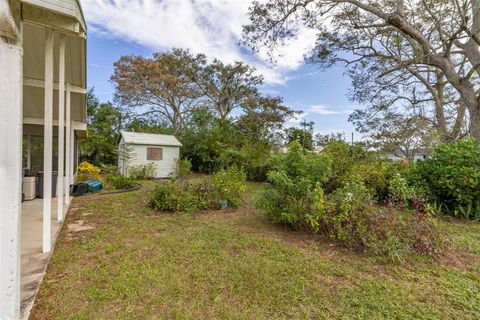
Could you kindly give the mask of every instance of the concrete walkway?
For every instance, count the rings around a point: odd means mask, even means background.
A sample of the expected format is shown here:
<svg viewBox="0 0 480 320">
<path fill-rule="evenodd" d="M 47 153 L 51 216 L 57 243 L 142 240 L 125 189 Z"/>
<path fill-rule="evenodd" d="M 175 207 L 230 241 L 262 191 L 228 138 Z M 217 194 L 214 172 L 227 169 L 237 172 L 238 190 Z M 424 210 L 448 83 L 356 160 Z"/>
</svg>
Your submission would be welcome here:
<svg viewBox="0 0 480 320">
<path fill-rule="evenodd" d="M 37 199 L 30 201 L 26 201 L 22 203 L 21 240 L 21 319 L 28 319 L 29 314 L 40 285 L 47 268 L 48 262 L 61 229 L 61 225 L 57 220 L 57 200 L 55 197 L 52 201 L 52 223 L 51 227 L 52 243 L 52 249 L 50 253 L 42 253 L 43 214 L 43 199 Z M 69 208 L 65 206 L 65 214 Z"/>
</svg>

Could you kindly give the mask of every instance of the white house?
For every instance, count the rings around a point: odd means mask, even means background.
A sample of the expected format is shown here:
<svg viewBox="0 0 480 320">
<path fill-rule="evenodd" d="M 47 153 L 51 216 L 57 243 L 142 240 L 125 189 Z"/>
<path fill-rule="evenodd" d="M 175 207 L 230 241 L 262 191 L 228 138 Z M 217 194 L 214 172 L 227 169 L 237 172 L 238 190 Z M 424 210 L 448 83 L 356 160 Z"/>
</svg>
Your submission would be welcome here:
<svg viewBox="0 0 480 320">
<path fill-rule="evenodd" d="M 54 243 L 55 236 L 59 231 L 70 201 L 67 190 L 73 181 L 75 172 L 77 139 L 86 138 L 86 26 L 79 0 L 0 0 L 0 319 L 20 319 L 22 310 L 30 306 L 35 294 L 26 295 L 33 281 L 38 284 L 43 274 L 40 270 L 44 270 Z M 41 162 L 41 169 L 44 173 L 43 186 L 43 199 L 38 199 L 22 204 L 22 169 L 31 165 L 32 155 Z M 57 199 L 52 201 L 52 171 L 58 171 Z M 43 149 L 43 156 L 37 157 L 39 148 Z"/>
<path fill-rule="evenodd" d="M 139 167 L 151 164 L 154 168 L 154 178 L 167 178 L 175 175 L 180 155 L 180 148 L 182 145 L 175 136 L 171 135 L 152 134 L 128 132 L 122 132 L 119 144 L 119 157 L 118 166 L 121 174 L 128 176 L 131 169 L 135 167 Z"/>
<path fill-rule="evenodd" d="M 425 149 L 420 149 L 412 151 L 411 150 L 412 155 L 407 155 L 406 152 L 399 149 L 395 150 L 395 151 L 385 154 L 385 157 L 393 161 L 399 161 L 409 159 L 416 163 L 416 162 L 421 161 L 422 161 L 428 158 L 428 154 Z"/>
</svg>

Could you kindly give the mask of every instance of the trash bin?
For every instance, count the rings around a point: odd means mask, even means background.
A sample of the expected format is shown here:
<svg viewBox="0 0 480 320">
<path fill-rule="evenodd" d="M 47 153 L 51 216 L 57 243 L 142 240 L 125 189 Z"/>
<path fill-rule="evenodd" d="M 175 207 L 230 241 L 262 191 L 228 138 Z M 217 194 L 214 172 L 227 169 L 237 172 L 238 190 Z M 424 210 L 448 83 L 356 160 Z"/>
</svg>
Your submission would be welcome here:
<svg viewBox="0 0 480 320">
<path fill-rule="evenodd" d="M 37 174 L 36 185 L 36 189 L 37 197 L 42 198 L 43 198 L 44 192 L 43 188 L 44 178 L 44 172 L 40 170 Z M 56 197 L 57 186 L 58 172 L 53 170 L 52 175 L 52 197 Z"/>
<path fill-rule="evenodd" d="M 22 187 L 24 195 L 25 195 L 25 200 L 31 200 L 35 199 L 36 193 L 36 179 L 37 178 L 28 176 L 30 177 L 25 176 L 24 178 L 23 176 L 23 187 Z"/>
</svg>

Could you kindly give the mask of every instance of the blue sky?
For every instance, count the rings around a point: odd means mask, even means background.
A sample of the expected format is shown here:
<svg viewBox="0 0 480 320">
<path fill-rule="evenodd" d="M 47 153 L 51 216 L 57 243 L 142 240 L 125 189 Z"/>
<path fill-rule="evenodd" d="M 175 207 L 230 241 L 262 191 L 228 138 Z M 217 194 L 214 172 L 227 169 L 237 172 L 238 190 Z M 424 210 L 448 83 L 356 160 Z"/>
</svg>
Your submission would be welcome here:
<svg viewBox="0 0 480 320">
<path fill-rule="evenodd" d="M 109 80 L 113 70 L 113 63 L 123 55 L 132 54 L 148 56 L 154 52 L 168 50 L 174 47 L 188 48 L 194 52 L 203 52 L 210 58 L 218 58 L 227 63 L 238 60 L 252 64 L 265 76 L 266 82 L 262 90 L 265 94 L 283 97 L 286 104 L 293 108 L 304 112 L 303 119 L 315 122 L 315 131 L 323 133 L 345 132 L 348 138 L 354 128 L 348 121 L 348 116 L 356 106 L 345 98 L 350 86 L 350 79 L 345 76 L 341 67 L 331 69 L 322 72 L 317 66 L 303 63 L 303 56 L 312 46 L 315 34 L 307 30 L 288 46 L 279 50 L 282 54 L 275 66 L 266 62 L 267 52 L 249 53 L 238 45 L 242 24 L 246 22 L 245 12 L 248 7 L 248 1 L 224 0 L 204 0 L 200 1 L 180 0 L 82 0 L 89 27 L 88 56 L 88 79 L 89 87 L 94 87 L 97 95 L 102 101 L 112 100 L 114 89 Z M 152 10 L 157 13 L 153 16 L 148 16 Z M 184 16 L 179 16 L 177 12 L 184 12 Z M 289 124 L 296 125 L 301 119 Z M 166 21 L 173 15 L 174 20 Z M 164 19 L 158 21 L 163 14 Z"/>
</svg>

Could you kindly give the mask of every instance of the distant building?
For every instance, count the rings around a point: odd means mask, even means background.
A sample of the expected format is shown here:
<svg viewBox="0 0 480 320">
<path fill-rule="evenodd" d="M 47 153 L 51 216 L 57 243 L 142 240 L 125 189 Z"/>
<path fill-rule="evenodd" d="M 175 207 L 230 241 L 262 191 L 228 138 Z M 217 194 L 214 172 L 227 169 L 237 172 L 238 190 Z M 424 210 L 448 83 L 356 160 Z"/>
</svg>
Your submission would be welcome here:
<svg viewBox="0 0 480 320">
<path fill-rule="evenodd" d="M 118 164 L 119 170 L 122 175 L 129 176 L 129 172 L 132 168 L 150 165 L 154 166 L 154 178 L 167 178 L 175 175 L 177 170 L 178 162 L 180 155 L 180 148 L 182 145 L 175 136 L 171 135 L 154 134 L 127 132 L 122 132 L 119 144 L 119 157 Z"/>
<path fill-rule="evenodd" d="M 404 152 L 400 150 L 396 150 L 392 152 L 385 154 L 386 158 L 387 158 L 394 161 L 399 161 L 408 159 L 413 161 L 414 162 L 426 160 L 428 158 L 428 154 L 425 150 L 421 149 L 415 151 L 412 156 L 407 157 L 407 156 Z"/>
</svg>

